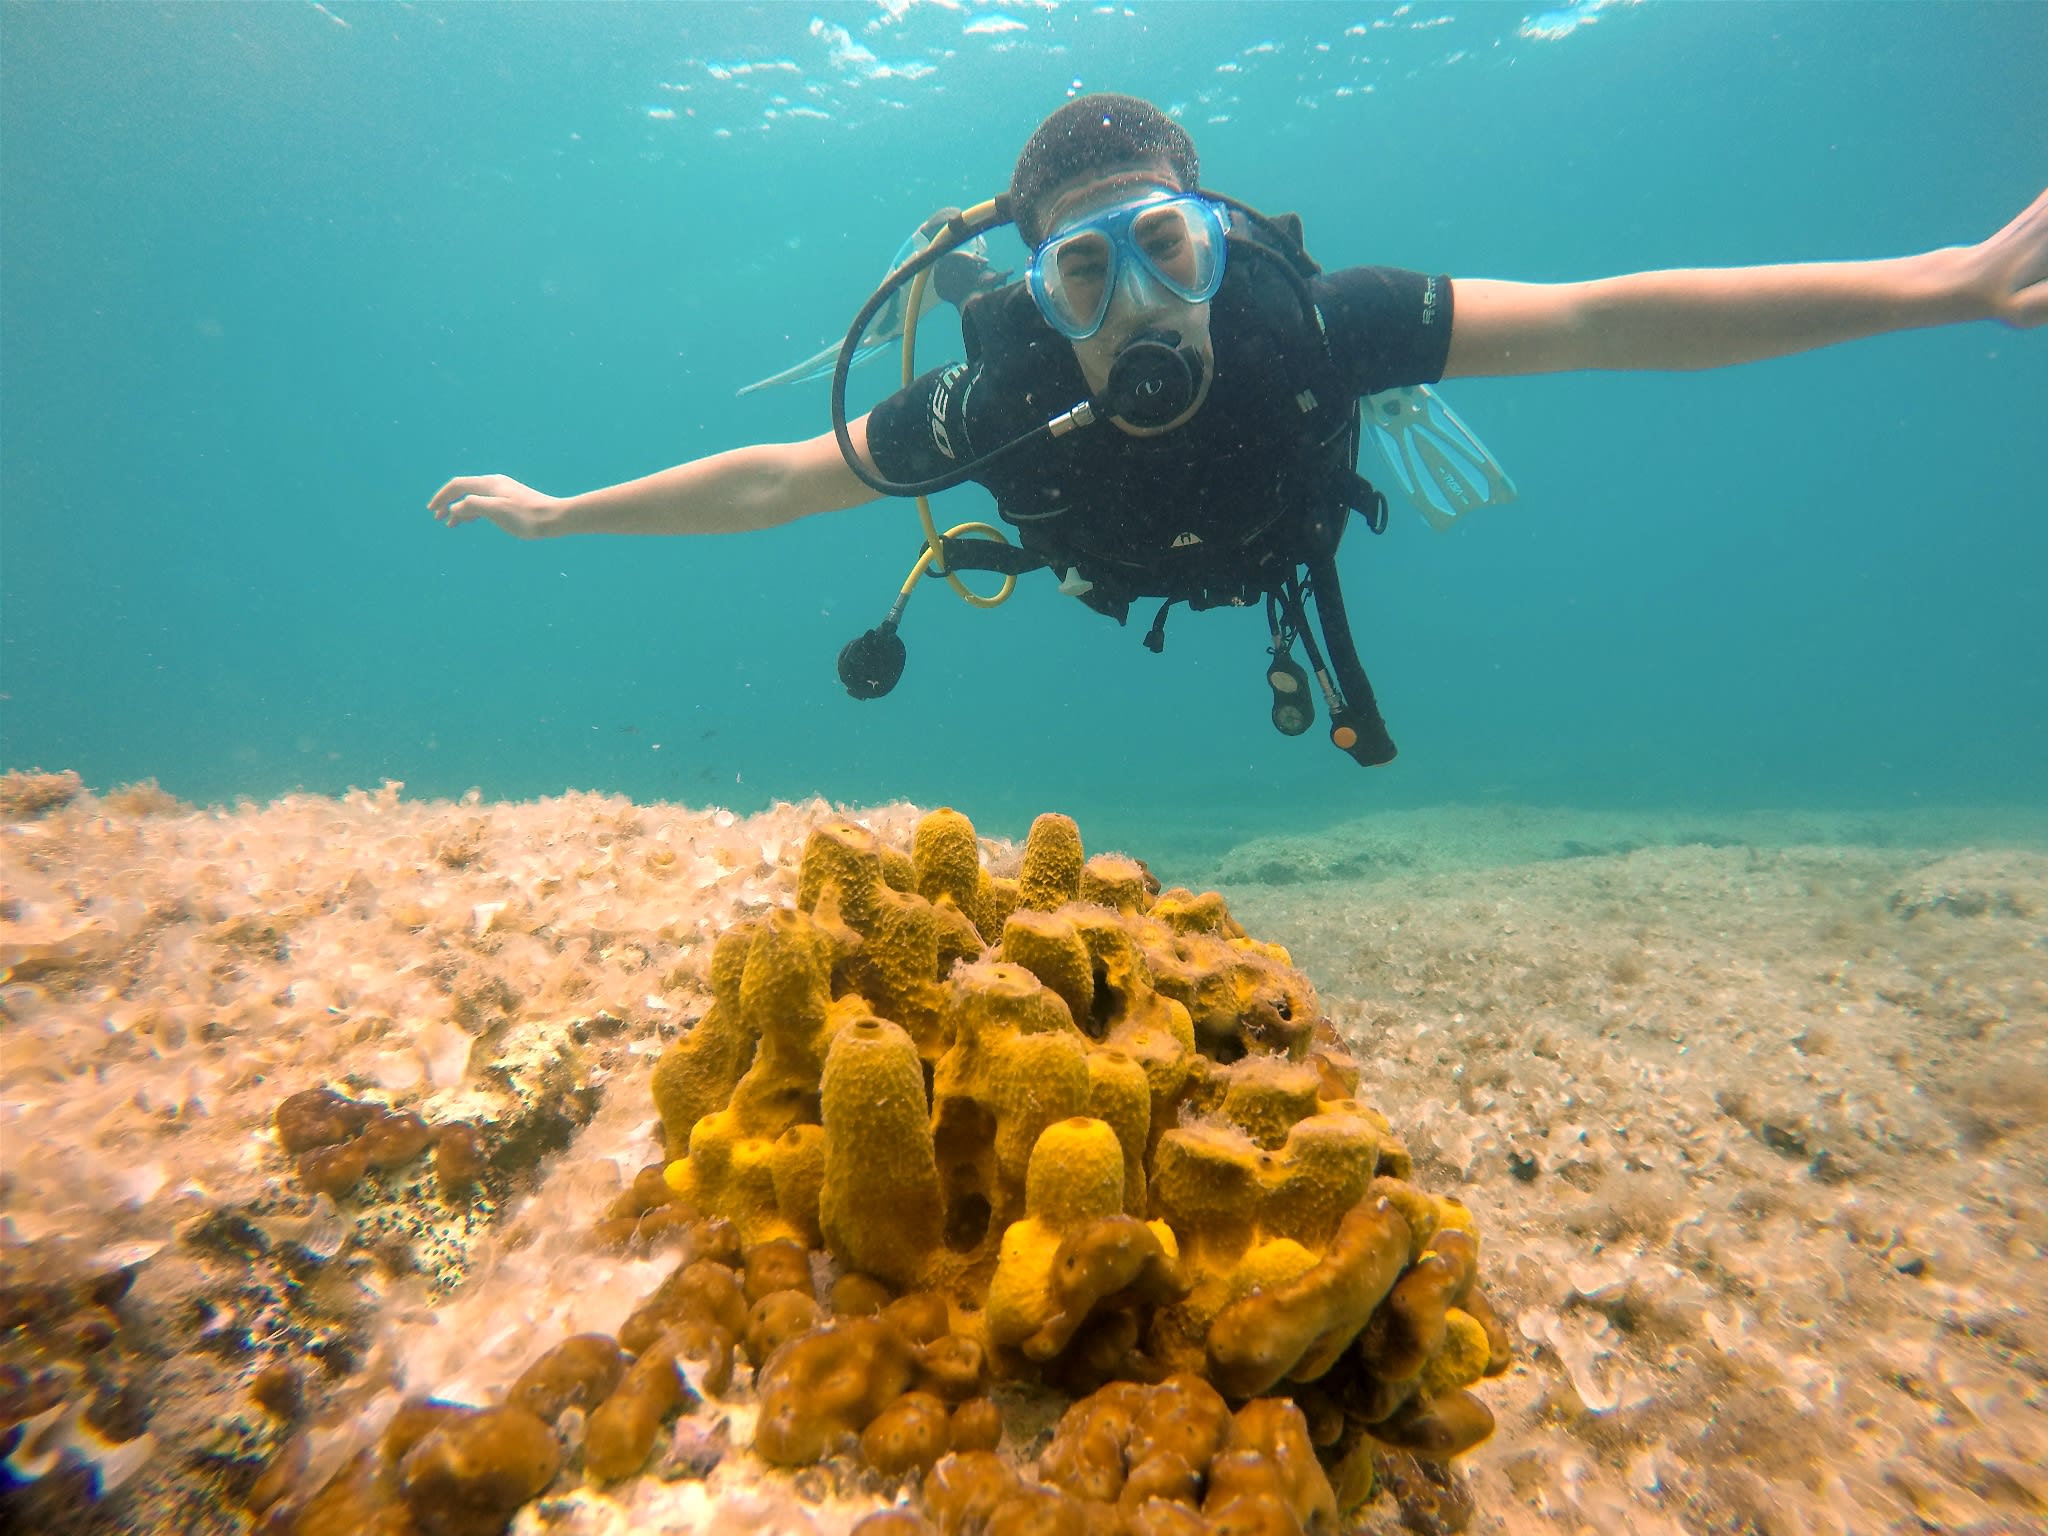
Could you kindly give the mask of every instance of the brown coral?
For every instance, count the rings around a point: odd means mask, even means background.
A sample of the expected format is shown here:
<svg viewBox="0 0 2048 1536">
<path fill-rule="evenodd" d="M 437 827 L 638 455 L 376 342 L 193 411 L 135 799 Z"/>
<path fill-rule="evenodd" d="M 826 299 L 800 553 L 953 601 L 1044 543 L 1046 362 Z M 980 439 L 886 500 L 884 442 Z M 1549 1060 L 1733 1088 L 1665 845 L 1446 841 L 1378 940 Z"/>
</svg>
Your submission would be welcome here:
<svg viewBox="0 0 2048 1536">
<path fill-rule="evenodd" d="M 1325 1373 L 1362 1329 L 1400 1274 L 1409 1239 L 1405 1222 L 1384 1199 L 1361 1201 L 1345 1217 L 1328 1252 L 1314 1267 L 1291 1282 L 1242 1299 L 1221 1311 L 1208 1333 L 1208 1354 L 1212 1378 L 1229 1395 L 1251 1398 L 1287 1378 L 1311 1382 Z"/>
<path fill-rule="evenodd" d="M 399 1479 L 405 1501 L 418 1527 L 431 1536 L 498 1536 L 519 1506 L 546 1488 L 561 1465 L 561 1448 L 547 1423 L 525 1408 L 506 1406 L 451 1417 L 427 1432 L 399 1463 Z"/>
<path fill-rule="evenodd" d="M 759 1379 L 760 1413 L 753 1447 L 767 1460 L 782 1465 L 805 1465 L 854 1440 L 892 1403 L 911 1387 L 917 1365 L 912 1345 L 879 1319 L 841 1319 L 781 1347 L 762 1369 Z"/>
</svg>

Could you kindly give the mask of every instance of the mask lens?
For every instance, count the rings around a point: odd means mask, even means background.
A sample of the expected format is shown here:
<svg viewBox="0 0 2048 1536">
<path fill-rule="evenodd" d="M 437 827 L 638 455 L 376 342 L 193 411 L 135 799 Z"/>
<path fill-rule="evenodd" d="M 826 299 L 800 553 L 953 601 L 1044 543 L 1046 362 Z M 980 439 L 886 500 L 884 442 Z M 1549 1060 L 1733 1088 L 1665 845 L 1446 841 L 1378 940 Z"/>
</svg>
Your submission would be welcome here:
<svg viewBox="0 0 2048 1536">
<path fill-rule="evenodd" d="M 1082 230 L 1055 242 L 1038 259 L 1036 268 L 1056 326 L 1077 337 L 1092 333 L 1099 325 L 1106 308 L 1111 287 L 1114 252 L 1108 236 L 1097 230 Z"/>
<path fill-rule="evenodd" d="M 1211 222 L 1200 205 L 1186 200 L 1179 200 L 1139 211 L 1132 223 L 1131 243 L 1147 267 L 1182 298 L 1196 301 L 1213 296 L 1219 247 Z"/>
</svg>

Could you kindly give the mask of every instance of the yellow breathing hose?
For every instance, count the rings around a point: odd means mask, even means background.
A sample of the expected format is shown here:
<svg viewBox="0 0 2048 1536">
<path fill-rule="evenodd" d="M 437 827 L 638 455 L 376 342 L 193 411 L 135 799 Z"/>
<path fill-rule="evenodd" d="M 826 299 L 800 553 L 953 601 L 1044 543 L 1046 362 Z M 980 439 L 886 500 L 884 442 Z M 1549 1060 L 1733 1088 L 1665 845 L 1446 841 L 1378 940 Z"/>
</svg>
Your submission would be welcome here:
<svg viewBox="0 0 2048 1536">
<path fill-rule="evenodd" d="M 1001 529 L 984 522 L 964 522 L 939 533 L 927 495 L 915 497 L 927 545 L 899 590 L 899 599 L 906 599 L 928 569 L 936 569 L 963 600 L 976 607 L 993 608 L 1010 598 L 1017 582 L 1014 575 L 1005 575 L 999 591 L 987 597 L 970 590 L 957 574 L 945 568 L 942 537 L 981 536 L 1002 544 L 1008 542 Z M 932 269 L 928 267 L 916 276 L 908 296 L 902 348 L 902 385 L 907 388 L 915 379 L 915 335 L 923 297 Z M 966 211 L 960 218 L 967 226 L 993 216 L 997 202 L 992 198 Z"/>
</svg>

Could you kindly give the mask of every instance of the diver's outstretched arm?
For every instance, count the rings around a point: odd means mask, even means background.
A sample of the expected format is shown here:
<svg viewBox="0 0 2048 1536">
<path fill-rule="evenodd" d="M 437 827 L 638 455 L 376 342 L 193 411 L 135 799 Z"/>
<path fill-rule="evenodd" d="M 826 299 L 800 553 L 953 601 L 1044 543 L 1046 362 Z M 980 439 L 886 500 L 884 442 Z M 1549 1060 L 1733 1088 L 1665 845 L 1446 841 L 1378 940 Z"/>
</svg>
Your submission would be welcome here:
<svg viewBox="0 0 2048 1536">
<path fill-rule="evenodd" d="M 847 468 L 833 434 L 796 443 L 753 445 L 694 460 L 633 481 L 568 497 L 550 497 L 502 474 L 453 478 L 427 504 L 436 519 L 451 527 L 482 518 L 523 540 L 577 533 L 692 534 L 751 531 L 869 502 L 877 495 Z M 866 461 L 866 416 L 848 424 L 855 446 Z"/>
<path fill-rule="evenodd" d="M 2048 191 L 2017 218 L 1983 243 L 1889 260 L 1650 272 L 1580 283 L 1550 285 L 1462 279 L 1454 283 L 1453 328 L 1445 377 L 1531 374 L 1575 370 L 1697 370 L 1781 356 L 1881 333 L 1989 318 L 2023 329 L 2048 323 Z"/>
</svg>

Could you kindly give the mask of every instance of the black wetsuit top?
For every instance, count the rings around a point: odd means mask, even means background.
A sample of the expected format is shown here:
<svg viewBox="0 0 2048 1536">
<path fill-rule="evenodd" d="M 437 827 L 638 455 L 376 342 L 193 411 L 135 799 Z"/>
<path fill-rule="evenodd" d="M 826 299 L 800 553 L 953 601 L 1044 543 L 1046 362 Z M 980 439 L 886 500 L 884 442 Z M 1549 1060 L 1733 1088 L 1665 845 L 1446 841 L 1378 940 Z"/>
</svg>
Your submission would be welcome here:
<svg viewBox="0 0 2048 1536">
<path fill-rule="evenodd" d="M 1283 330 L 1302 338 L 1299 302 L 1259 275 L 1259 262 L 1232 260 L 1211 311 L 1216 372 L 1203 408 L 1180 430 L 1140 439 L 1104 422 L 1013 454 L 975 477 L 993 493 L 1003 517 L 1024 531 L 1058 528 L 1058 547 L 1140 558 L 1190 537 L 1226 546 L 1259 523 L 1300 463 L 1301 413 L 1294 400 L 1302 384 L 1274 351 L 1273 338 Z M 873 409 L 866 429 L 871 457 L 886 477 L 902 482 L 934 477 L 1021 436 L 1089 395 L 1070 344 L 1039 317 L 1021 283 L 972 298 L 962 313 L 969 361 L 927 373 Z M 1450 278 L 1390 268 L 1360 266 L 1310 278 L 1340 388 L 1354 398 L 1441 378 L 1453 323 Z M 1288 322 L 1261 321 L 1285 308 Z"/>
</svg>

